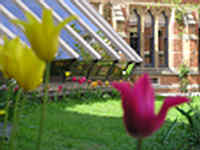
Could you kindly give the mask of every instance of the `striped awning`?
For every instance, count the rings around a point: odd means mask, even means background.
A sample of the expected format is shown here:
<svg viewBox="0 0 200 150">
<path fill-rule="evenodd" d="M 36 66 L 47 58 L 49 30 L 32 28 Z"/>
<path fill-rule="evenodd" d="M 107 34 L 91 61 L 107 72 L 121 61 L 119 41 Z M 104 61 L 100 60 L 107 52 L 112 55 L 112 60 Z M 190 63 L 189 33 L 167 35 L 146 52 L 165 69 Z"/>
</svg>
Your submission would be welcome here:
<svg viewBox="0 0 200 150">
<path fill-rule="evenodd" d="M 120 53 L 123 53 L 127 61 L 140 63 L 143 60 L 137 54 L 120 36 L 120 35 L 113 30 L 110 24 L 107 23 L 104 19 L 90 4 L 87 0 L 0 0 L 0 34 L 5 34 L 10 38 L 14 38 L 17 36 L 19 36 L 21 40 L 29 46 L 30 45 L 26 37 L 23 32 L 23 30 L 11 23 L 11 19 L 18 19 L 25 20 L 24 11 L 29 12 L 33 14 L 36 19 L 40 20 L 42 15 L 42 8 L 44 7 L 52 10 L 54 18 L 57 23 L 61 21 L 67 17 L 71 15 L 77 16 L 77 20 L 73 21 L 72 23 L 65 26 L 60 35 L 59 41 L 60 45 L 59 51 L 57 55 L 57 59 L 67 59 L 71 58 L 80 59 L 82 58 L 78 44 L 79 46 L 95 60 L 101 60 L 103 57 L 101 53 L 94 48 L 91 43 L 98 43 L 102 48 L 107 55 L 115 61 L 121 60 L 121 56 Z M 85 35 L 89 35 L 90 38 L 84 38 Z M 104 37 L 103 39 L 99 32 L 100 32 Z"/>
</svg>

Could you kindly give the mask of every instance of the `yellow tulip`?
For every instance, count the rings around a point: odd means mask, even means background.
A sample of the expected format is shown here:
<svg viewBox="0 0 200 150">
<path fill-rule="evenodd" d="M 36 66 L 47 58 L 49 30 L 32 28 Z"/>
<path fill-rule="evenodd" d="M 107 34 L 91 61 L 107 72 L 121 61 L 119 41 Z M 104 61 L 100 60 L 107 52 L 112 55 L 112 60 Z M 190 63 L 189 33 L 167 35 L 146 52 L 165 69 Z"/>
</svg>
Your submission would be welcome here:
<svg viewBox="0 0 200 150">
<path fill-rule="evenodd" d="M 109 81 L 105 81 L 105 85 L 108 86 L 110 85 Z"/>
<path fill-rule="evenodd" d="M 0 45 L 0 59 L 1 59 L 1 53 L 3 48 L 4 47 Z M 3 67 L 0 62 L 0 71 L 4 72 L 3 71 Z M 0 60 L 0 61 L 1 61 L 1 60 Z"/>
<path fill-rule="evenodd" d="M 65 71 L 65 76 L 68 77 L 71 75 L 71 72 L 67 71 L 66 73 Z"/>
<path fill-rule="evenodd" d="M 53 60 L 58 50 L 58 46 L 59 34 L 61 30 L 65 25 L 66 24 L 74 20 L 75 20 L 75 16 L 73 16 L 69 17 L 62 22 L 60 23 L 56 26 L 55 27 L 53 18 L 52 14 L 52 11 L 47 9 L 44 9 L 42 19 L 40 23 L 32 14 L 31 14 L 27 12 L 25 14 L 28 21 L 28 22 L 23 21 L 19 20 L 13 20 L 13 23 L 20 25 L 24 28 L 24 32 L 28 39 L 30 43 L 33 50 L 34 50 L 40 59 L 47 61 L 45 62 L 49 62 Z"/>
<path fill-rule="evenodd" d="M 13 40 L 11 40 L 5 39 L 5 43 L 3 47 L 0 51 L 0 69 L 3 73 L 4 76 L 9 78 L 13 78 L 16 80 L 20 87 L 22 87 L 25 91 L 29 91 L 33 90 L 39 86 L 41 84 L 45 67 L 45 62 L 38 58 L 36 54 L 29 48 L 21 43 L 19 39 L 17 38 Z"/>
<path fill-rule="evenodd" d="M 5 115 L 6 113 L 6 111 L 4 110 L 0 110 L 0 115 Z"/>
<path fill-rule="evenodd" d="M 4 76 L 4 77 L 8 78 L 12 78 L 15 73 L 14 71 L 16 67 L 17 69 L 17 60 L 16 56 L 17 54 L 15 50 L 14 52 L 14 49 L 18 49 L 20 45 L 16 45 L 16 41 L 17 43 L 19 39 L 17 39 L 10 41 L 6 38 L 4 38 L 4 44 L 0 49 L 0 69 L 2 72 Z"/>
</svg>

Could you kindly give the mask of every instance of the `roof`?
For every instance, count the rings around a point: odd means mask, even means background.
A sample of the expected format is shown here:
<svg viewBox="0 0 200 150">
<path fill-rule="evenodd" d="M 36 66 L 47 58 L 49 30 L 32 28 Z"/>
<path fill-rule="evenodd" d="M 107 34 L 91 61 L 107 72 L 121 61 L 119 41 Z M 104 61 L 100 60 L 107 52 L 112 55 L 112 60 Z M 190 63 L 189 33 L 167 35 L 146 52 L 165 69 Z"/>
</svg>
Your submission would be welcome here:
<svg viewBox="0 0 200 150">
<path fill-rule="evenodd" d="M 56 22 L 60 22 L 65 18 L 71 15 L 77 16 L 77 20 L 74 21 L 70 24 L 66 25 L 64 29 L 61 32 L 59 40 L 60 45 L 58 54 L 56 58 L 59 59 L 67 59 L 71 58 L 79 59 L 83 58 L 82 54 L 78 45 L 80 45 L 84 52 L 91 56 L 92 59 L 97 60 L 102 59 L 102 54 L 94 48 L 91 44 L 92 42 L 88 42 L 88 39 L 83 38 L 85 35 L 89 35 L 91 40 L 97 43 L 102 47 L 104 51 L 111 59 L 116 60 L 120 60 L 121 56 L 119 54 L 119 50 L 123 53 L 127 61 L 137 62 L 141 62 L 142 60 L 138 55 L 112 28 L 96 10 L 90 4 L 87 0 L 24 0 L 5 0 L 0 2 L 0 33 L 6 34 L 9 38 L 13 38 L 19 36 L 21 40 L 29 46 L 30 45 L 25 35 L 24 36 L 23 29 L 19 28 L 10 22 L 11 19 L 18 19 L 25 20 L 24 11 L 28 11 L 34 15 L 39 21 L 42 15 L 42 7 L 48 8 L 53 10 L 53 15 Z M 103 39 L 101 35 L 97 33 L 100 32 L 105 38 Z M 111 42 L 107 42 L 108 39 Z"/>
</svg>

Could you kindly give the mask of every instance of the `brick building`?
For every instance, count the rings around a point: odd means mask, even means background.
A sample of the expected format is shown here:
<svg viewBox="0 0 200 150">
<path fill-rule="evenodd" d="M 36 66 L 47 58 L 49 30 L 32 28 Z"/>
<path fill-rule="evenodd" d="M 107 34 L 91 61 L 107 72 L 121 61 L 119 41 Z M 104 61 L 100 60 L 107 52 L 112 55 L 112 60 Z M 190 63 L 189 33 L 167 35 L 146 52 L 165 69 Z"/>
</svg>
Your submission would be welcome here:
<svg viewBox="0 0 200 150">
<path fill-rule="evenodd" d="M 148 72 L 151 76 L 156 88 L 160 92 L 180 92 L 180 82 L 178 75 L 181 64 L 184 64 L 191 70 L 188 77 L 189 81 L 188 90 L 199 91 L 200 85 L 200 56 L 199 52 L 200 48 L 200 29 L 199 8 L 184 7 L 185 13 L 181 13 L 175 5 L 169 3 L 165 3 L 154 0 L 89 0 L 113 27 L 137 52 L 143 59 L 143 63 L 136 67 L 134 73 L 134 78 L 140 75 L 144 72 Z M 183 1 L 183 4 L 178 6 L 186 6 L 185 3 L 190 4 L 200 4 L 199 0 Z"/>
</svg>

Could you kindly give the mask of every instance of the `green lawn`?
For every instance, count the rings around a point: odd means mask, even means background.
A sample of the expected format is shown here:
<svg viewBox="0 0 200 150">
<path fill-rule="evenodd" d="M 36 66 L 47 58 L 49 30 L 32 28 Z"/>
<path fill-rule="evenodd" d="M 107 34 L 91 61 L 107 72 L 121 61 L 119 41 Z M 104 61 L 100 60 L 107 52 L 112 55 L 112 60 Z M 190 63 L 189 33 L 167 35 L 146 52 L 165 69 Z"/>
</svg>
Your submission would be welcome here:
<svg viewBox="0 0 200 150">
<path fill-rule="evenodd" d="M 50 102 L 47 106 L 47 116 L 44 140 L 42 146 L 42 150 L 135 150 L 136 140 L 127 135 L 122 120 L 122 112 L 120 99 L 94 100 L 75 100 L 69 99 L 67 100 L 61 100 L 58 102 Z M 168 114 L 166 122 L 162 128 L 152 136 L 148 138 L 144 141 L 144 150 L 197 150 L 196 147 L 192 148 L 189 142 L 188 130 L 186 130 L 188 126 L 188 121 L 173 108 Z M 20 121 L 20 131 L 17 139 L 18 141 L 18 150 L 34 150 L 39 126 L 40 105 L 33 101 L 31 105 L 29 101 L 25 106 Z M 173 126 L 171 131 L 167 134 L 168 129 L 173 123 L 176 118 L 178 119 L 177 123 Z M 157 112 L 162 103 L 162 100 L 157 100 L 156 105 Z M 186 110 L 187 109 L 185 104 L 184 106 Z"/>
</svg>

